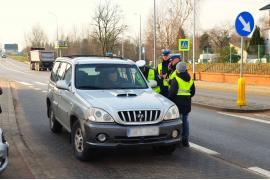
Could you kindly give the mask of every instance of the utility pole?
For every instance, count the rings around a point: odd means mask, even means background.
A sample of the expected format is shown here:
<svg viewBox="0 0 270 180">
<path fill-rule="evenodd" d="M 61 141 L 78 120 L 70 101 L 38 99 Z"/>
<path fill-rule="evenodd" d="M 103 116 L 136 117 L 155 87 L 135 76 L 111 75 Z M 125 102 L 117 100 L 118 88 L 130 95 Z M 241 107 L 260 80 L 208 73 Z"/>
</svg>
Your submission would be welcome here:
<svg viewBox="0 0 270 180">
<path fill-rule="evenodd" d="M 195 17 L 196 16 L 195 13 L 195 1 L 197 0 L 193 0 L 193 79 L 196 80 L 195 67 L 195 35 L 196 37 L 195 32 L 195 25 L 196 27 L 195 20 L 196 20 Z"/>
<path fill-rule="evenodd" d="M 157 64 L 156 59 L 156 0 L 154 0 L 154 23 L 153 21 L 154 25 L 154 49 L 153 53 L 155 54 L 153 54 L 154 58 L 154 67 L 155 69 Z"/>
<path fill-rule="evenodd" d="M 124 35 L 122 35 L 122 41 L 121 54 L 122 58 L 124 58 Z"/>
<path fill-rule="evenodd" d="M 59 29 L 58 19 L 57 15 L 51 12 L 49 13 L 54 16 L 56 21 L 56 39 L 58 44 L 59 38 L 59 34 L 58 31 L 59 33 L 58 29 Z M 59 49 L 57 49 L 57 53 L 59 56 Z M 61 53 L 61 49 L 60 52 L 60 58 L 62 56 Z"/>
<path fill-rule="evenodd" d="M 139 60 L 143 59 L 142 58 L 142 45 L 141 32 L 141 13 L 140 16 L 140 30 L 139 34 L 140 32 L 139 37 Z"/>
</svg>

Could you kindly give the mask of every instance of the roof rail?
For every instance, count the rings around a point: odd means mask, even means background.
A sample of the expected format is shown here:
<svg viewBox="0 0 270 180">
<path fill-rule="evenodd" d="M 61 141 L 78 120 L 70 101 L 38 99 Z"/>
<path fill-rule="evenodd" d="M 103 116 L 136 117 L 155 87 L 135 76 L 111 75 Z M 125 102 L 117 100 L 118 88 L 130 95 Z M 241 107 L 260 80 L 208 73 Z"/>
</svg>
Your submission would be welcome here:
<svg viewBox="0 0 270 180">
<path fill-rule="evenodd" d="M 120 57 L 109 56 L 95 55 L 66 55 L 68 56 L 64 56 L 62 57 L 67 57 L 73 59 L 71 58 L 84 57 L 98 57 L 113 58 L 122 59 L 122 60 L 126 58 Z"/>
</svg>

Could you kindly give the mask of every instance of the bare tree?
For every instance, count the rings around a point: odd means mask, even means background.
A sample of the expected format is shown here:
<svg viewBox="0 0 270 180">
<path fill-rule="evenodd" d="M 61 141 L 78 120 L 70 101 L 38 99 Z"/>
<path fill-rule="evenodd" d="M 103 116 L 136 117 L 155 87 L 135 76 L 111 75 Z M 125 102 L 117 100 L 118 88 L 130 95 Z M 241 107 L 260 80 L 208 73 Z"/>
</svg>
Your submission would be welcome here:
<svg viewBox="0 0 270 180">
<path fill-rule="evenodd" d="M 184 29 L 184 24 L 188 19 L 188 18 L 192 11 L 192 5 L 190 0 L 168 0 L 165 2 L 160 2 L 163 4 L 159 6 L 157 21 L 157 35 L 161 44 L 162 47 L 172 49 L 177 47 L 177 40 L 180 34 L 182 34 Z"/>
<path fill-rule="evenodd" d="M 185 24 L 189 19 L 189 17 L 192 12 L 192 4 L 190 0 L 161 0 L 157 10 L 157 19 L 156 23 L 157 29 L 157 53 L 161 55 L 161 49 L 177 49 L 178 39 L 180 37 L 185 37 Z M 147 49 L 153 49 L 153 15 L 151 15 L 148 20 L 148 25 L 146 31 L 146 40 L 145 44 Z M 149 60 L 153 60 L 153 53 L 148 51 L 146 55 Z"/>
<path fill-rule="evenodd" d="M 42 28 L 39 24 L 37 24 L 33 26 L 31 32 L 26 35 L 26 40 L 27 44 L 33 47 L 45 47 L 48 41 L 47 36 L 43 29 Z"/>
<path fill-rule="evenodd" d="M 110 3 L 112 2 L 108 0 L 104 1 L 100 1 L 100 4 L 97 6 L 93 20 L 94 24 L 93 22 L 94 29 L 92 37 L 98 39 L 99 43 L 100 43 L 103 54 L 104 55 L 109 51 L 113 51 L 117 42 L 119 35 L 125 31 L 127 27 L 126 25 L 120 23 L 122 18 L 121 10 L 120 9 L 118 5 L 114 5 Z"/>
</svg>

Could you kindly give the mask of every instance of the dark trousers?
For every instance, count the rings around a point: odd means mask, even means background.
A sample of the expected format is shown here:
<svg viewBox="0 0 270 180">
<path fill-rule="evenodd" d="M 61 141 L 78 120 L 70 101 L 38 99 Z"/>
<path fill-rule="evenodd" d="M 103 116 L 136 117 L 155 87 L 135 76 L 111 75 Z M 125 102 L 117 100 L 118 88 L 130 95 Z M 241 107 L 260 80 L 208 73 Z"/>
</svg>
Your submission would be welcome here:
<svg viewBox="0 0 270 180">
<path fill-rule="evenodd" d="M 182 138 L 184 139 L 188 139 L 189 137 L 189 124 L 188 117 L 188 113 L 184 114 L 182 114 L 182 117 L 181 117 L 183 125 L 182 123 L 183 126 L 182 131 Z"/>
</svg>

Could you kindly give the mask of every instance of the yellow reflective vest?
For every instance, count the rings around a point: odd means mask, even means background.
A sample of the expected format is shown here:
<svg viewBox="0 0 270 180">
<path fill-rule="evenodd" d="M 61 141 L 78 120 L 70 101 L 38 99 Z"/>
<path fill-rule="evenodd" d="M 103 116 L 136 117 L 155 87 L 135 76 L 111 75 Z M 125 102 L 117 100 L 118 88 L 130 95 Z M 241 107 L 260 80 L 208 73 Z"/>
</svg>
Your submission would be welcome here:
<svg viewBox="0 0 270 180">
<path fill-rule="evenodd" d="M 147 75 L 147 80 L 155 80 L 155 70 L 153 69 L 149 69 L 148 76 Z M 159 86 L 156 87 L 152 89 L 154 90 L 154 91 L 158 93 L 160 93 L 160 91 L 161 91 Z"/>
<path fill-rule="evenodd" d="M 193 84 L 193 80 L 192 79 L 188 82 L 187 82 L 183 80 L 177 76 L 175 76 L 176 81 L 177 79 L 178 86 L 178 90 L 177 95 L 180 96 L 191 96 L 190 90 Z"/>
</svg>

